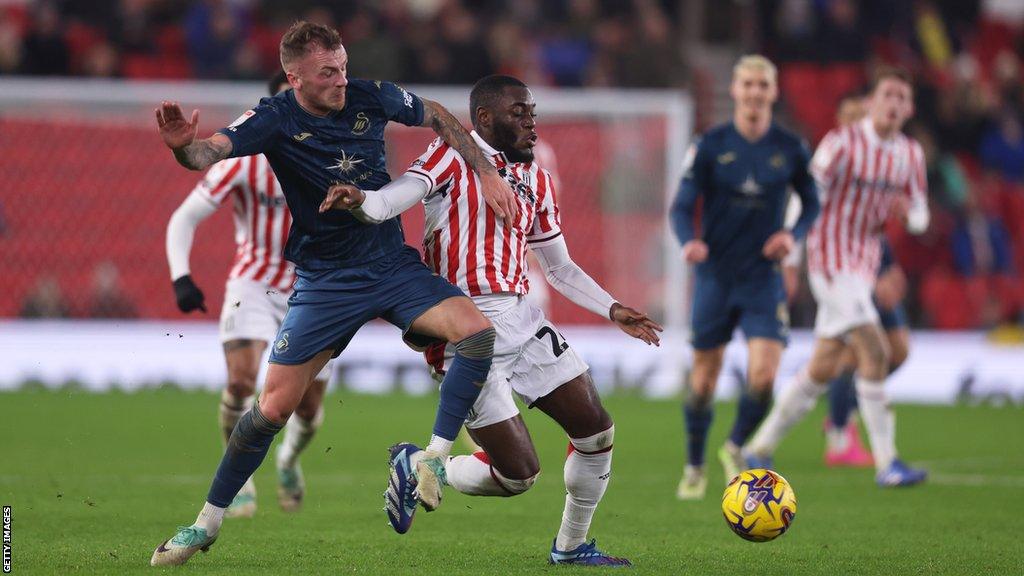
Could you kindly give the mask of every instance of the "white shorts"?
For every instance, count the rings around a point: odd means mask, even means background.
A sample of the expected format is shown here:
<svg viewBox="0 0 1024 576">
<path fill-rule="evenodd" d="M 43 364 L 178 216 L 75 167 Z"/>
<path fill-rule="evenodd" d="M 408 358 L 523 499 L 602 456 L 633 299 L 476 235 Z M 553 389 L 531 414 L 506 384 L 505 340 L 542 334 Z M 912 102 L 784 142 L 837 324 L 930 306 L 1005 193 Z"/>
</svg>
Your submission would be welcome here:
<svg viewBox="0 0 1024 576">
<path fill-rule="evenodd" d="M 826 338 L 840 338 L 856 327 L 866 325 L 880 325 L 880 320 L 873 299 L 873 284 L 860 275 L 845 273 L 832 275 L 830 280 L 821 274 L 808 273 L 810 288 L 818 306 L 814 332 L 817 337 Z"/>
<path fill-rule="evenodd" d="M 513 392 L 528 406 L 568 382 L 586 372 L 589 368 L 545 317 L 543 311 L 519 295 L 504 295 L 473 298 L 483 313 L 494 325 L 496 337 L 493 363 L 483 390 L 475 403 L 466 423 L 467 428 L 480 428 L 506 420 L 520 414 L 514 399 Z M 448 370 L 454 357 L 454 347 L 446 344 L 444 352 L 444 369 Z"/>
<path fill-rule="evenodd" d="M 222 343 L 234 340 L 257 340 L 269 343 L 274 342 L 288 307 L 288 300 L 292 291 L 284 292 L 262 283 L 236 277 L 227 281 L 219 326 L 220 338 Z M 319 380 L 328 380 L 331 373 L 330 361 L 315 378 Z"/>
</svg>

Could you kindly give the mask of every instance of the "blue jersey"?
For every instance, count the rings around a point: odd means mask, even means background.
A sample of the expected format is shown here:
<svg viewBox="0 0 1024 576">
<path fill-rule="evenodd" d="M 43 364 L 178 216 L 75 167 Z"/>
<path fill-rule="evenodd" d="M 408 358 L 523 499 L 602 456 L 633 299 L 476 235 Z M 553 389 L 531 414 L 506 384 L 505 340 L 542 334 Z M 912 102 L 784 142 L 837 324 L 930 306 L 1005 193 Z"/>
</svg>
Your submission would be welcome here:
<svg viewBox="0 0 1024 576">
<path fill-rule="evenodd" d="M 709 258 L 697 267 L 698 273 L 710 272 L 724 279 L 763 278 L 772 274 L 776 263 L 762 256 L 762 248 L 771 235 L 783 229 L 789 187 L 793 188 L 802 201 L 802 212 L 792 232 L 797 240 L 805 236 L 820 211 L 820 204 L 813 179 L 809 172 L 810 154 L 805 144 L 794 134 L 774 124 L 760 140 L 751 143 L 743 137 L 731 122 L 710 130 L 688 154 L 687 166 L 670 214 L 673 227 L 679 241 L 684 244 L 695 237 L 693 222 L 697 197 L 703 196 L 702 238 L 709 248 Z"/>
<path fill-rule="evenodd" d="M 376 190 L 391 182 L 385 164 L 384 129 L 389 120 L 415 127 L 421 125 L 424 117 L 423 104 L 419 98 L 393 83 L 348 79 L 345 108 L 320 118 L 301 108 L 291 90 L 266 98 L 229 126 L 219 131 L 232 141 L 232 157 L 265 154 L 280 183 L 293 218 L 284 256 L 302 270 L 321 270 L 358 267 L 396 253 L 404 246 L 404 235 L 398 217 L 376 225 L 363 224 L 347 211 L 335 210 L 320 215 L 318 209 L 330 186 L 340 183 L 352 184 L 362 189 Z"/>
</svg>

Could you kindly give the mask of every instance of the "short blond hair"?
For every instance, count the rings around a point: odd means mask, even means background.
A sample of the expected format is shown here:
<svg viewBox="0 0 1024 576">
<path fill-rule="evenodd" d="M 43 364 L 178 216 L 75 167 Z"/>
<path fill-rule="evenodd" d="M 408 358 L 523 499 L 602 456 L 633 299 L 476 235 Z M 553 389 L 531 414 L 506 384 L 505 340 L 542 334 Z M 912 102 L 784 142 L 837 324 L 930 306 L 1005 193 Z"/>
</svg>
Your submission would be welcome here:
<svg viewBox="0 0 1024 576">
<path fill-rule="evenodd" d="M 755 54 L 750 55 L 745 55 L 740 58 L 734 66 L 733 71 L 733 79 L 735 79 L 741 70 L 745 69 L 765 72 L 770 78 L 773 83 L 777 83 L 777 68 L 769 59 L 761 55 Z"/>
</svg>

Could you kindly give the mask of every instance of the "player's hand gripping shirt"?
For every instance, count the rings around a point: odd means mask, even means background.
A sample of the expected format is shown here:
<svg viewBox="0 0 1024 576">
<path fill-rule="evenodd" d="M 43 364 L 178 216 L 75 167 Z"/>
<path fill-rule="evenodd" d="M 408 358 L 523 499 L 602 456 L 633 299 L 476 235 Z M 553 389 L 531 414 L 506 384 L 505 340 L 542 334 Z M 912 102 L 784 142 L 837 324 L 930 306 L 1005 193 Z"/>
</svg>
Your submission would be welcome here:
<svg viewBox="0 0 1024 576">
<path fill-rule="evenodd" d="M 376 190 L 390 181 L 385 162 L 384 131 L 387 122 L 394 121 L 411 126 L 422 125 L 424 111 L 420 98 L 392 83 L 349 78 L 345 108 L 321 118 L 301 109 L 291 89 L 265 99 L 221 132 L 232 141 L 232 158 L 262 153 L 266 156 L 280 183 L 293 219 L 284 256 L 302 269 L 313 270 L 357 267 L 397 252 L 404 244 L 403 232 L 398 217 L 376 225 L 363 224 L 346 211 L 333 211 L 319 215 L 318 208 L 330 186 L 339 183 L 352 184 L 363 189 Z"/>
<path fill-rule="evenodd" d="M 826 135 L 815 152 L 811 168 L 822 192 L 822 215 L 810 232 L 807 243 L 808 271 L 829 277 L 839 273 L 850 273 L 861 276 L 873 282 L 877 274 L 881 257 L 883 228 L 894 200 L 901 197 L 910 202 L 907 225 L 911 232 L 922 233 L 928 224 L 926 168 L 924 156 L 920 144 L 900 133 L 884 141 L 876 134 L 870 118 L 833 130 Z"/>
<path fill-rule="evenodd" d="M 697 267 L 698 272 L 710 272 L 723 277 L 744 279 L 764 277 L 771 274 L 776 263 L 762 256 L 763 246 L 771 235 L 784 229 L 788 192 L 791 186 L 802 200 L 802 210 L 791 232 L 797 241 L 805 235 L 819 213 L 819 203 L 813 179 L 809 173 L 810 152 L 797 136 L 773 124 L 765 135 L 755 143 L 747 141 L 731 122 L 710 130 L 689 152 L 682 181 L 671 211 L 672 225 L 681 245 L 695 238 L 693 222 L 698 196 L 704 197 L 701 238 L 709 247 L 708 259 Z"/>
<path fill-rule="evenodd" d="M 429 187 L 423 202 L 425 210 L 425 260 L 432 269 L 471 296 L 501 293 L 527 293 L 529 289 L 527 276 L 526 250 L 528 245 L 540 246 L 559 237 L 561 233 L 557 201 L 551 175 L 533 163 L 510 163 L 504 154 L 495 150 L 474 132 L 473 138 L 514 190 L 518 206 L 518 217 L 511 227 L 504 227 L 481 196 L 479 179 L 459 154 L 440 139 L 435 140 L 406 173 L 422 179 Z"/>
</svg>

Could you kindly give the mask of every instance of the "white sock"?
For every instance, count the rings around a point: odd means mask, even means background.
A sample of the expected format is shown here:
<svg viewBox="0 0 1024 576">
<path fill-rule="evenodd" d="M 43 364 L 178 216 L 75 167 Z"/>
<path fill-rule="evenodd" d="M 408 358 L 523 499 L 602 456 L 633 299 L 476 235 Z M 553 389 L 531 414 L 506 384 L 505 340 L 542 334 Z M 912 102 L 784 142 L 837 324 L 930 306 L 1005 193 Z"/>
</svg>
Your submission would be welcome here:
<svg viewBox="0 0 1024 576">
<path fill-rule="evenodd" d="M 861 418 L 867 431 L 871 449 L 875 459 L 876 469 L 880 471 L 886 469 L 896 457 L 895 434 L 895 416 L 889 404 L 883 381 L 873 381 L 857 377 L 855 381 Z"/>
<path fill-rule="evenodd" d="M 777 400 L 766 418 L 754 436 L 748 443 L 745 452 L 761 456 L 771 456 L 787 432 L 809 412 L 815 405 L 818 399 L 826 390 L 824 383 L 814 382 L 805 371 L 801 371 L 792 383 Z"/>
<path fill-rule="evenodd" d="M 196 526 L 205 529 L 209 537 L 217 534 L 222 523 L 225 510 L 210 503 L 206 502 L 194 524 Z"/>
<path fill-rule="evenodd" d="M 446 472 L 448 484 L 463 494 L 478 496 L 511 496 L 515 494 L 501 483 L 507 480 L 491 465 L 486 453 L 481 451 L 470 455 L 461 455 L 448 458 L 446 465 Z"/>
<path fill-rule="evenodd" d="M 449 456 L 454 443 L 453 441 L 442 438 L 436 435 L 432 435 L 429 443 L 425 450 L 425 451 L 433 453 L 442 457 L 447 457 Z"/>
<path fill-rule="evenodd" d="M 248 411 L 253 405 L 255 396 L 251 395 L 243 398 L 239 398 L 230 393 L 227 389 L 223 389 L 221 396 L 218 413 L 218 420 L 222 433 L 222 437 L 226 445 L 235 426 L 244 413 Z"/>
<path fill-rule="evenodd" d="M 308 420 L 293 412 L 286 426 L 283 440 L 276 453 L 276 464 L 278 469 L 289 469 L 295 467 L 298 457 L 311 441 L 324 420 L 324 411 L 322 405 L 312 420 Z"/>
<path fill-rule="evenodd" d="M 590 437 L 570 440 L 573 448 L 566 459 L 564 470 L 564 479 L 567 492 L 561 525 L 556 538 L 556 549 L 563 551 L 571 551 L 585 542 L 594 513 L 607 488 L 611 473 L 612 450 L 614 431 L 614 427 Z"/>
<path fill-rule="evenodd" d="M 845 428 L 839 428 L 830 422 L 825 433 L 827 445 L 829 451 L 838 453 L 845 452 L 849 446 L 849 436 Z"/>
</svg>

